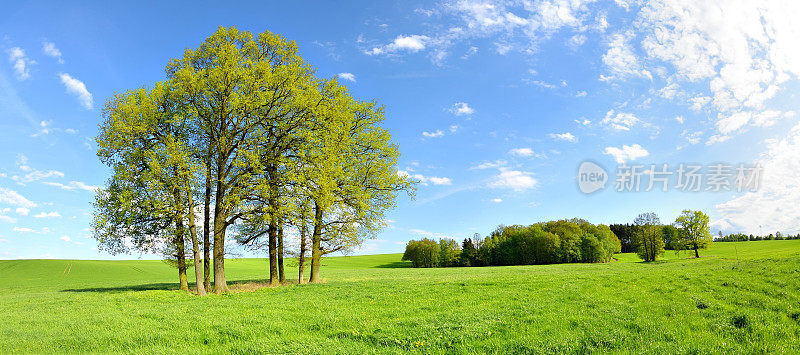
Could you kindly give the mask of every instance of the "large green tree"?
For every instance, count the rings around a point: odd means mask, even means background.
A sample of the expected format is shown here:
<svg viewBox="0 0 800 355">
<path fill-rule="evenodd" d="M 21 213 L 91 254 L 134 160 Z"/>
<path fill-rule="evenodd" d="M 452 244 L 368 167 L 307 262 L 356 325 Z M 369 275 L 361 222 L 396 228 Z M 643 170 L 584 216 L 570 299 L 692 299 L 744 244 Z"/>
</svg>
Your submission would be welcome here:
<svg viewBox="0 0 800 355">
<path fill-rule="evenodd" d="M 694 211 L 686 209 L 682 211 L 681 215 L 677 217 L 675 223 L 679 230 L 678 237 L 679 239 L 678 244 L 683 248 L 692 249 L 695 253 L 695 257 L 699 258 L 699 249 L 706 249 L 710 247 L 713 242 L 709 228 L 709 217 L 701 211 Z"/>
<path fill-rule="evenodd" d="M 271 284 L 283 283 L 284 228 L 291 226 L 313 227 L 309 239 L 312 258 L 310 281 L 317 282 L 322 255 L 355 247 L 384 227 L 384 212 L 393 206 L 397 191 L 410 189 L 413 182 L 397 174 L 396 164 L 399 152 L 382 126 L 383 110 L 376 102 L 355 100 L 337 80 L 317 79 L 314 70 L 299 57 L 296 44 L 270 32 L 254 35 L 234 28 L 221 28 L 196 48 L 186 50 L 182 58 L 171 61 L 167 68 L 168 80 L 151 90 L 143 89 L 127 93 L 109 101 L 106 122 L 99 140 L 101 158 L 116 170 L 98 205 L 107 211 L 97 221 L 112 220 L 112 206 L 125 207 L 150 226 L 142 230 L 159 237 L 168 225 L 175 236 L 170 244 L 180 269 L 185 271 L 183 241 L 191 238 L 199 286 L 209 286 L 209 247 L 213 245 L 213 292 L 227 292 L 224 263 L 226 234 L 233 228 L 237 240 L 253 247 L 268 249 Z M 201 257 L 195 217 L 195 196 L 203 197 L 203 231 L 205 258 Z M 126 219 L 118 219 L 117 226 L 133 225 Z M 123 233 L 141 234 L 124 228 Z M 118 233 L 106 228 L 108 234 Z"/>
<path fill-rule="evenodd" d="M 284 182 L 283 161 L 302 139 L 305 124 L 314 120 L 313 109 L 320 101 L 318 83 L 310 66 L 298 55 L 296 43 L 269 32 L 256 35 L 232 28 L 221 28 L 195 49 L 187 49 L 182 58 L 170 62 L 167 72 L 170 79 L 185 106 L 186 114 L 196 121 L 197 133 L 208 148 L 204 158 L 214 185 L 213 237 L 214 291 L 218 293 L 227 291 L 224 266 L 226 233 L 228 228 L 246 215 L 265 212 L 268 217 L 268 245 L 270 257 L 270 279 L 277 284 L 277 241 L 280 216 L 280 185 Z"/>
<path fill-rule="evenodd" d="M 361 101 L 352 97 L 346 89 L 334 79 L 325 82 L 322 92 L 326 101 L 315 110 L 316 124 L 310 132 L 308 148 L 301 152 L 302 162 L 297 179 L 300 183 L 297 191 L 304 193 L 312 205 L 312 217 L 310 282 L 320 282 L 319 269 L 323 255 L 353 248 L 372 236 L 385 226 L 384 212 L 394 206 L 397 192 L 406 191 L 413 196 L 413 181 L 397 173 L 398 147 L 391 142 L 389 132 L 380 126 L 384 119 L 383 108 L 372 101 Z"/>
<path fill-rule="evenodd" d="M 637 253 L 641 259 L 647 262 L 655 261 L 658 257 L 664 253 L 664 244 L 663 231 L 660 220 L 654 212 L 638 214 L 633 223 L 638 227 L 634 234 Z"/>
<path fill-rule="evenodd" d="M 191 240 L 198 294 L 205 294 L 202 272 L 202 262 L 195 218 L 195 204 L 193 198 L 193 186 L 198 167 L 192 158 L 194 153 L 189 133 L 192 129 L 175 98 L 173 90 L 168 84 L 158 83 L 152 89 L 142 88 L 117 95 L 107 102 L 104 111 L 104 119 L 97 139 L 99 156 L 114 172 L 106 188 L 99 190 L 95 204 L 96 210 L 94 222 L 95 236 L 102 248 L 114 252 L 126 252 L 132 249 L 149 252 L 159 250 L 174 257 L 179 271 L 180 289 L 188 290 L 184 246 L 187 235 Z"/>
</svg>

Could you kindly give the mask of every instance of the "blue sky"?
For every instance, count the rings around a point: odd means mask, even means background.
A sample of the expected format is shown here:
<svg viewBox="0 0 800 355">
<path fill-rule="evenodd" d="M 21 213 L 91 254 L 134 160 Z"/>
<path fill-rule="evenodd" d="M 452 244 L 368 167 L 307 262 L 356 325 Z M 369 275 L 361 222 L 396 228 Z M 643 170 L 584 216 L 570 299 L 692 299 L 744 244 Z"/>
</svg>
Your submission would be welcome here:
<svg viewBox="0 0 800 355">
<path fill-rule="evenodd" d="M 386 125 L 401 150 L 400 170 L 421 180 L 415 201 L 401 195 L 396 209 L 387 214 L 390 226 L 356 253 L 400 252 L 407 240 L 424 237 L 466 238 L 477 232 L 485 235 L 499 224 L 526 224 L 560 218 L 581 217 L 595 223 L 626 223 L 642 212 L 654 211 L 668 224 L 685 208 L 703 210 L 711 216 L 714 231 L 758 233 L 800 232 L 800 132 L 797 91 L 800 62 L 798 6 L 787 2 L 626 1 L 542 0 L 538 1 L 353 2 L 297 3 L 204 3 L 84 2 L 78 5 L 59 2 L 14 2 L 4 5 L 0 33 L 0 258 L 112 258 L 98 251 L 89 227 L 94 189 L 102 185 L 110 172 L 96 158 L 94 138 L 104 103 L 112 94 L 163 80 L 166 63 L 202 41 L 221 25 L 257 32 L 271 30 L 297 42 L 303 57 L 324 77 L 339 76 L 357 98 L 376 99 L 386 106 Z M 668 191 L 617 192 L 614 185 L 617 165 L 667 165 L 673 170 L 680 164 L 761 164 L 758 191 L 687 192 L 671 187 Z M 589 195 L 580 192 L 575 178 L 579 164 L 588 159 L 607 169 L 610 179 L 605 189 Z"/>
</svg>

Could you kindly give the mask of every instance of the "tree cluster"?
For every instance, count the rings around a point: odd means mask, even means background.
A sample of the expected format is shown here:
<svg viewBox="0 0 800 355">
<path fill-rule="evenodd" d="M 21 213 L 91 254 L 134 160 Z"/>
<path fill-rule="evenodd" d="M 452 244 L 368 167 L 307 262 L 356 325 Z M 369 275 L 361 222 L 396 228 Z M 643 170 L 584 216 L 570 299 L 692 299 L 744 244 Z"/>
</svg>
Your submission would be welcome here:
<svg viewBox="0 0 800 355">
<path fill-rule="evenodd" d="M 792 235 L 788 233 L 785 237 L 781 232 L 777 232 L 774 234 L 770 234 L 766 236 L 755 235 L 751 234 L 749 235 L 741 233 L 735 233 L 724 235 L 720 232 L 719 236 L 714 238 L 714 242 L 735 242 L 750 241 L 773 240 L 791 240 L 800 239 L 800 234 Z"/>
<path fill-rule="evenodd" d="M 213 269 L 213 292 L 222 293 L 228 290 L 225 274 L 226 243 L 231 239 L 250 248 L 268 251 L 270 281 L 273 285 L 284 281 L 285 236 L 290 230 L 299 243 L 299 281 L 304 282 L 305 256 L 311 254 L 310 282 L 318 282 L 322 255 L 355 247 L 384 226 L 384 212 L 393 207 L 397 191 L 413 191 L 413 181 L 397 173 L 396 165 L 399 154 L 387 130 L 381 127 L 384 109 L 374 101 L 358 101 L 335 79 L 318 78 L 313 68 L 301 59 L 295 43 L 268 31 L 257 35 L 231 27 L 221 28 L 195 49 L 186 49 L 182 57 L 168 62 L 165 81 L 116 95 L 106 102 L 97 138 L 99 157 L 113 172 L 105 187 L 97 192 L 93 225 L 100 248 L 116 254 L 134 251 L 162 253 L 178 267 L 180 287 L 188 291 L 186 258 L 193 258 L 198 295 L 212 287 L 211 276 Z"/>
<path fill-rule="evenodd" d="M 694 250 L 695 257 L 699 257 L 699 250 L 709 248 L 713 241 L 710 235 L 708 223 L 710 218 L 701 211 L 684 210 L 672 225 L 662 225 L 656 213 L 643 213 L 636 217 L 633 224 L 614 224 L 610 226 L 611 230 L 621 237 L 623 244 L 623 252 L 635 252 L 644 261 L 648 262 L 657 260 L 667 250 Z"/>
<path fill-rule="evenodd" d="M 454 240 L 441 239 L 438 243 L 430 239 L 415 240 L 409 241 L 402 259 L 410 261 L 414 267 L 480 266 L 545 264 L 564 263 L 593 263 L 610 261 L 614 253 L 620 252 L 620 241 L 606 225 L 594 225 L 582 219 L 571 219 L 538 223 L 528 226 L 517 225 L 507 226 L 500 226 L 488 236 L 482 239 L 478 234 L 473 238 L 468 238 L 463 241 L 460 248 Z"/>
</svg>

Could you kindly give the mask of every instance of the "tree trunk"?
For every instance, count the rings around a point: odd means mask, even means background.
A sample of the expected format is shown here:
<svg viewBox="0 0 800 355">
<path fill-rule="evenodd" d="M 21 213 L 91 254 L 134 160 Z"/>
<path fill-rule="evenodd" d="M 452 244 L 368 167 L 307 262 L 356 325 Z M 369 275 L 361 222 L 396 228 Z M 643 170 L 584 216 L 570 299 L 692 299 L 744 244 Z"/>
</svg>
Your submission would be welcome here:
<svg viewBox="0 0 800 355">
<path fill-rule="evenodd" d="M 286 282 L 284 266 L 284 241 L 283 226 L 279 224 L 278 231 L 278 241 L 277 239 L 278 247 L 278 251 L 277 249 L 278 257 L 279 282 L 283 284 Z"/>
<path fill-rule="evenodd" d="M 698 246 L 699 245 L 695 243 L 694 245 L 694 249 L 696 257 L 697 258 L 699 258 Z"/>
<path fill-rule="evenodd" d="M 189 291 L 187 277 L 187 273 L 185 260 L 184 239 L 184 230 L 182 222 L 178 221 L 176 223 L 176 234 L 175 238 L 176 254 L 179 276 L 180 290 Z"/>
<path fill-rule="evenodd" d="M 278 277 L 280 282 L 285 284 L 286 280 L 286 275 L 283 268 L 283 223 L 278 228 Z"/>
<path fill-rule="evenodd" d="M 270 224 L 268 228 L 268 239 L 269 261 L 269 269 L 270 285 L 275 287 L 278 283 L 277 253 L 277 223 L 273 213 L 270 217 Z"/>
<path fill-rule="evenodd" d="M 312 250 L 311 273 L 309 282 L 316 283 L 320 282 L 319 273 L 322 253 L 321 248 L 322 211 L 321 207 L 315 202 L 315 206 L 314 229 L 312 237 Z"/>
<path fill-rule="evenodd" d="M 212 182 L 211 173 L 210 156 L 209 154 L 208 167 L 206 173 L 205 190 L 203 230 L 203 245 L 204 249 L 203 266 L 203 281 L 205 289 L 210 289 L 211 287 L 210 277 L 211 267 L 211 249 L 210 226 L 210 212 L 211 186 Z"/>
<path fill-rule="evenodd" d="M 195 272 L 197 293 L 200 297 L 206 295 L 203 276 L 203 262 L 201 259 L 201 253 L 197 233 L 194 211 L 194 203 L 190 196 L 188 205 L 190 206 L 189 211 L 189 230 L 192 241 L 193 255 Z"/>
<path fill-rule="evenodd" d="M 214 215 L 214 243 L 213 247 L 214 253 L 214 285 L 213 292 L 219 294 L 229 291 L 225 278 L 224 261 L 224 244 L 227 216 L 224 206 L 224 190 L 221 181 L 217 181 L 216 195 L 215 202 L 216 200 Z"/>
<path fill-rule="evenodd" d="M 299 264 L 298 269 L 298 284 L 305 284 L 304 273 L 305 259 L 305 255 L 307 251 L 306 226 L 306 219 L 305 221 L 306 214 L 304 208 L 301 215 L 301 222 L 302 224 L 300 230 L 300 251 L 298 261 Z"/>
<path fill-rule="evenodd" d="M 278 212 L 280 208 L 277 196 L 278 188 L 274 180 L 277 179 L 277 168 L 270 164 L 267 168 L 267 172 L 270 180 L 269 183 L 269 196 L 268 201 L 270 217 L 269 216 L 268 237 L 269 261 L 269 266 L 270 286 L 276 286 L 279 282 L 278 267 L 277 242 L 279 223 Z"/>
</svg>

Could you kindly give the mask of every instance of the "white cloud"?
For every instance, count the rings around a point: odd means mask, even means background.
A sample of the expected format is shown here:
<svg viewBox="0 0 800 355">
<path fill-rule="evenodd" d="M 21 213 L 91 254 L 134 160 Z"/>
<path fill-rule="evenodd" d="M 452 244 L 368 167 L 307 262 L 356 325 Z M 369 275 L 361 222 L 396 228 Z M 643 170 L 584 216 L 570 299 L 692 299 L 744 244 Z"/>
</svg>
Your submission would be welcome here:
<svg viewBox="0 0 800 355">
<path fill-rule="evenodd" d="M 535 178 L 531 177 L 532 173 L 500 167 L 499 170 L 499 174 L 493 177 L 490 181 L 488 185 L 490 188 L 509 189 L 519 192 L 523 192 L 535 188 L 539 182 Z"/>
<path fill-rule="evenodd" d="M 507 165 L 507 162 L 503 160 L 498 160 L 494 161 L 491 161 L 483 162 L 475 166 L 470 167 L 470 170 L 483 170 L 488 169 L 499 168 Z"/>
<path fill-rule="evenodd" d="M 585 97 L 587 96 L 587 92 L 585 91 L 580 91 L 576 93 L 575 96 L 579 98 L 581 97 Z"/>
<path fill-rule="evenodd" d="M 450 108 L 450 112 L 456 115 L 456 116 L 469 115 L 473 114 L 475 112 L 473 108 L 469 106 L 469 104 L 465 102 L 457 102 Z"/>
<path fill-rule="evenodd" d="M 442 28 L 440 23 L 432 26 L 430 35 L 399 36 L 387 45 L 373 47 L 363 52 L 368 55 L 389 54 L 404 49 L 411 52 L 416 52 L 430 49 L 432 62 L 439 65 L 445 60 L 451 47 L 462 42 L 472 43 L 473 39 L 482 39 L 497 35 L 497 39 L 493 41 L 498 54 L 503 55 L 514 49 L 519 49 L 525 52 L 531 52 L 539 40 L 550 37 L 553 33 L 563 28 L 568 28 L 582 33 L 590 29 L 604 30 L 605 24 L 587 24 L 591 21 L 605 22 L 605 16 L 590 17 L 593 13 L 587 5 L 595 0 L 544 0 L 527 2 L 456 0 L 445 2 L 440 9 L 417 13 L 426 14 L 426 21 L 434 14 L 438 17 L 445 17 L 449 27 Z M 572 44 L 579 42 L 584 38 L 577 36 Z"/>
<path fill-rule="evenodd" d="M 13 47 L 8 50 L 9 56 L 9 62 L 11 62 L 14 69 L 16 75 L 19 80 L 24 80 L 30 78 L 30 65 L 35 64 L 35 62 L 29 59 L 25 54 L 24 50 L 19 47 Z"/>
<path fill-rule="evenodd" d="M 66 235 L 62 236 L 59 238 L 65 242 L 70 242 L 71 240 L 71 238 L 69 236 Z"/>
<path fill-rule="evenodd" d="M 55 45 L 54 43 L 46 41 L 45 42 L 44 40 L 42 49 L 45 54 L 49 56 L 57 59 L 59 63 L 63 63 L 62 57 L 62 53 L 60 51 Z"/>
<path fill-rule="evenodd" d="M 15 191 L 6 188 L 0 187 L 0 203 L 26 208 L 33 208 L 38 206 Z"/>
<path fill-rule="evenodd" d="M 765 110 L 760 112 L 744 111 L 736 112 L 726 116 L 720 115 L 717 125 L 719 132 L 726 135 L 737 131 L 749 123 L 754 126 L 761 127 L 766 127 L 774 125 L 780 118 L 791 117 L 795 114 L 793 111 L 784 112 L 775 110 Z"/>
<path fill-rule="evenodd" d="M 605 118 L 600 122 L 603 124 L 609 125 L 616 130 L 622 130 L 629 131 L 633 125 L 640 121 L 640 120 L 631 113 L 617 112 L 612 109 L 607 112 Z"/>
<path fill-rule="evenodd" d="M 534 151 L 530 148 L 514 148 L 509 151 L 509 154 L 522 157 L 529 157 L 535 155 Z"/>
<path fill-rule="evenodd" d="M 93 192 L 100 188 L 98 186 L 88 185 L 82 182 L 76 181 L 72 181 L 68 184 L 64 184 L 56 182 L 42 182 L 46 185 L 58 187 L 62 189 L 69 190 L 74 190 L 78 189 L 82 190 L 91 191 Z"/>
<path fill-rule="evenodd" d="M 11 223 L 16 223 L 17 219 L 10 216 L 7 216 L 3 214 L 0 214 L 0 222 Z M 1 211 L 0 213 L 2 213 Z"/>
<path fill-rule="evenodd" d="M 613 156 L 617 163 L 621 164 L 627 161 L 631 160 L 635 160 L 639 158 L 648 156 L 649 152 L 638 144 L 634 144 L 630 146 L 624 144 L 621 148 L 613 147 L 609 147 L 605 148 L 604 154 Z"/>
<path fill-rule="evenodd" d="M 30 210 L 29 208 L 21 207 L 17 207 L 15 210 L 16 213 L 23 216 L 27 216 L 29 214 Z"/>
<path fill-rule="evenodd" d="M 773 233 L 777 231 L 796 233 L 800 231 L 800 226 L 797 222 L 800 218 L 800 209 L 796 208 L 800 203 L 800 180 L 796 177 L 800 176 L 800 123 L 788 132 L 787 138 L 768 140 L 768 149 L 759 162 L 762 168 L 757 191 L 748 191 L 728 201 L 715 205 L 720 215 L 717 221 L 718 225 L 732 225 L 732 231 L 757 234 L 761 232 L 766 233 Z"/>
<path fill-rule="evenodd" d="M 11 179 L 22 184 L 40 180 L 48 178 L 59 178 L 65 176 L 62 172 L 54 170 L 42 171 L 34 170 L 29 173 L 22 176 L 12 176 Z"/>
<path fill-rule="evenodd" d="M 423 131 L 422 135 L 426 138 L 435 138 L 442 137 L 444 134 L 445 133 L 441 130 L 437 130 L 433 132 Z"/>
<path fill-rule="evenodd" d="M 28 158 L 22 154 L 18 154 L 17 159 L 15 163 L 20 171 L 27 173 L 23 175 L 14 175 L 10 178 L 19 184 L 23 185 L 27 183 L 48 178 L 59 178 L 65 176 L 62 172 L 54 170 L 41 171 L 33 168 L 28 165 Z M 42 126 L 46 127 L 45 122 L 42 122 Z"/>
<path fill-rule="evenodd" d="M 342 72 L 344 73 L 339 73 L 337 76 L 342 79 L 344 80 L 348 80 L 352 82 L 356 82 L 356 78 L 354 74 L 346 72 Z"/>
<path fill-rule="evenodd" d="M 490 200 L 491 202 L 495 203 L 499 203 L 503 201 L 501 198 L 494 198 Z"/>
<path fill-rule="evenodd" d="M 453 181 L 449 178 L 445 177 L 425 176 L 421 174 L 415 174 L 409 171 L 402 170 L 398 170 L 397 173 L 400 176 L 410 178 L 419 181 L 423 186 L 427 186 L 429 183 L 435 185 L 451 185 Z"/>
<path fill-rule="evenodd" d="M 601 76 L 601 80 L 608 81 L 615 79 L 624 79 L 630 77 L 638 77 L 652 79 L 652 74 L 647 70 L 643 68 L 643 65 L 635 54 L 630 43 L 634 35 L 632 31 L 621 33 L 617 33 L 611 36 L 608 45 L 609 49 L 602 57 L 603 62 L 611 72 L 611 76 Z"/>
<path fill-rule="evenodd" d="M 567 44 L 574 49 L 576 49 L 582 45 L 586 42 L 587 38 L 584 34 L 577 34 L 573 36 L 568 40 Z"/>
<path fill-rule="evenodd" d="M 50 211 L 52 212 L 42 212 L 33 216 L 35 218 L 59 218 L 61 217 L 60 213 L 59 213 L 55 211 Z"/>
<path fill-rule="evenodd" d="M 513 45 L 505 42 L 496 42 L 494 44 L 496 48 L 496 52 L 501 55 L 505 55 L 510 52 L 513 48 Z"/>
<path fill-rule="evenodd" d="M 570 142 L 577 142 L 577 138 L 573 134 L 569 132 L 564 132 L 566 133 L 553 133 L 549 134 L 549 137 L 554 138 L 552 139 L 562 140 Z"/>
<path fill-rule="evenodd" d="M 37 233 L 37 231 L 27 227 L 13 227 L 12 231 L 22 233 Z"/>
<path fill-rule="evenodd" d="M 426 49 L 426 44 L 430 39 L 429 37 L 422 35 L 398 35 L 391 43 L 387 45 L 373 48 L 365 53 L 371 55 L 376 55 L 394 53 L 400 51 L 407 51 L 413 53 Z"/>
<path fill-rule="evenodd" d="M 685 120 L 685 118 L 684 117 L 679 115 L 680 116 L 676 116 L 675 119 L 678 123 L 683 124 Z"/>
<path fill-rule="evenodd" d="M 700 141 L 700 136 L 701 136 L 703 132 L 701 131 L 697 131 L 693 132 L 688 130 L 684 130 L 681 135 L 686 138 L 687 142 L 692 145 L 698 144 Z"/>
<path fill-rule="evenodd" d="M 437 185 L 451 185 L 451 179 L 450 179 L 446 177 L 437 177 L 433 176 L 435 177 L 429 177 L 427 178 L 432 184 Z"/>
<path fill-rule="evenodd" d="M 800 76 L 800 48 L 795 44 L 800 34 L 800 22 L 796 21 L 796 14 L 800 12 L 800 1 L 749 1 L 723 0 L 712 2 L 652 0 L 646 3 L 642 8 L 635 23 L 638 32 L 643 33 L 642 48 L 653 66 L 667 66 L 671 71 L 669 77 L 690 88 L 699 88 L 704 91 L 689 99 L 691 109 L 698 111 L 710 102 L 719 115 L 718 127 L 723 135 L 735 131 L 750 122 L 746 115 L 755 115 L 764 110 L 766 103 L 782 90 L 784 84 L 791 78 Z"/>
<path fill-rule="evenodd" d="M 725 142 L 731 138 L 731 136 L 727 135 L 712 135 L 706 143 L 706 145 L 711 145 L 713 144 Z"/>
<path fill-rule="evenodd" d="M 706 96 L 697 96 L 699 97 L 694 97 L 689 99 L 689 101 L 693 104 L 689 107 L 694 111 L 699 111 L 703 109 L 711 100 L 711 98 Z"/>
<path fill-rule="evenodd" d="M 76 95 L 81 105 L 90 110 L 93 106 L 93 98 L 91 93 L 87 89 L 83 82 L 65 73 L 61 73 L 59 76 L 67 91 L 69 93 Z"/>
<path fill-rule="evenodd" d="M 679 96 L 683 96 L 684 94 L 680 87 L 677 83 L 672 83 L 658 90 L 656 93 L 660 96 L 667 99 L 671 99 L 675 98 Z"/>
<path fill-rule="evenodd" d="M 548 89 L 552 89 L 556 88 L 556 85 L 544 81 L 538 80 L 525 80 L 526 82 L 539 87 Z"/>
<path fill-rule="evenodd" d="M 39 125 L 41 128 L 38 132 L 32 135 L 32 137 L 36 137 L 42 135 L 46 135 L 50 133 L 50 127 L 49 129 L 50 122 L 45 121 L 41 121 Z"/>
</svg>

